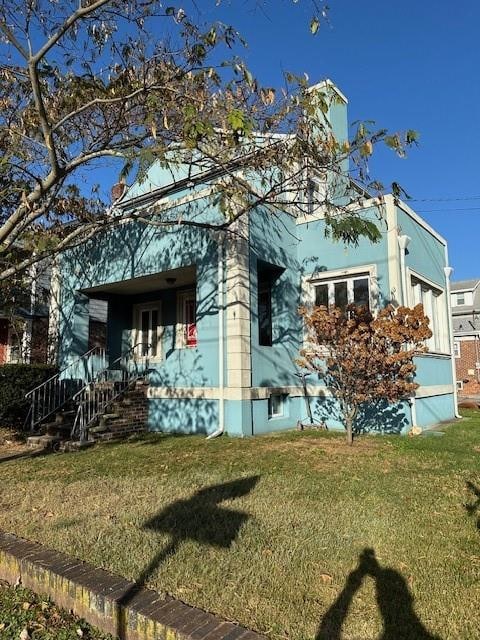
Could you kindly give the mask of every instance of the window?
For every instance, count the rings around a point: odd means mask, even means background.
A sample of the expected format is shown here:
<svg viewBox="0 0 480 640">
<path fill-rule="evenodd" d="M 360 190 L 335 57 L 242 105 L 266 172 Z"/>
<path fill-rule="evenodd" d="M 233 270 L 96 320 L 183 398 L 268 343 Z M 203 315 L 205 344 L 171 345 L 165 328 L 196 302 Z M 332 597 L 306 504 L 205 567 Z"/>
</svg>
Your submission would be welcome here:
<svg viewBox="0 0 480 640">
<path fill-rule="evenodd" d="M 161 341 L 160 318 L 160 302 L 155 303 L 134 305 L 134 346 L 137 346 L 136 355 L 140 357 L 161 358 Z"/>
<path fill-rule="evenodd" d="M 369 277 L 362 273 L 361 275 L 337 280 L 329 280 L 328 282 L 314 283 L 314 299 L 315 305 L 320 306 L 332 307 L 334 306 L 345 309 L 348 304 L 354 304 L 370 308 L 370 286 Z"/>
<path fill-rule="evenodd" d="M 452 293 L 452 305 L 455 306 L 473 305 L 473 291 L 460 291 Z"/>
<path fill-rule="evenodd" d="M 196 347 L 198 342 L 196 318 L 196 294 L 194 289 L 189 291 L 179 292 L 177 296 L 177 319 L 176 344 L 177 348 L 189 348 Z"/>
<path fill-rule="evenodd" d="M 422 304 L 425 315 L 430 319 L 429 327 L 432 332 L 432 337 L 426 341 L 429 351 L 449 353 L 449 335 L 445 299 L 443 290 L 428 282 L 416 276 L 411 276 L 412 301 L 413 305 Z"/>
<path fill-rule="evenodd" d="M 455 342 L 454 340 L 454 354 L 455 358 L 460 358 L 461 356 L 461 348 L 460 341 L 456 340 Z"/>
<path fill-rule="evenodd" d="M 272 394 L 268 400 L 268 417 L 271 418 L 283 417 L 285 414 L 285 406 L 286 396 L 282 394 Z"/>
<path fill-rule="evenodd" d="M 258 318 L 259 340 L 259 345 L 264 346 L 272 346 L 272 281 L 270 276 L 266 273 L 259 271 L 258 276 Z"/>
<path fill-rule="evenodd" d="M 325 179 L 318 177 L 309 177 L 306 182 L 305 195 L 305 208 L 304 210 L 307 215 L 312 215 L 325 199 Z"/>
<path fill-rule="evenodd" d="M 457 380 L 456 383 L 457 390 L 463 390 L 463 381 L 459 380 Z"/>
</svg>

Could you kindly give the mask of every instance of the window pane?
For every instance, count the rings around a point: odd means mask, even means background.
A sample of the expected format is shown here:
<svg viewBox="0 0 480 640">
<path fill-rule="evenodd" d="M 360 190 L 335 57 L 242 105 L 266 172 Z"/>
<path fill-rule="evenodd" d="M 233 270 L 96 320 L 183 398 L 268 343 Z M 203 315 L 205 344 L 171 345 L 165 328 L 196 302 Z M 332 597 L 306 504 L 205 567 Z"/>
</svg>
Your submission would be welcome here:
<svg viewBox="0 0 480 640">
<path fill-rule="evenodd" d="M 346 280 L 341 282 L 334 283 L 334 292 L 335 306 L 340 308 L 345 309 L 348 303 L 347 292 L 347 284 Z"/>
<path fill-rule="evenodd" d="M 315 286 L 315 306 L 323 306 L 328 307 L 328 286 L 329 285 L 325 284 Z"/>
<path fill-rule="evenodd" d="M 186 346 L 192 347 L 197 345 L 196 313 L 196 305 L 195 298 L 192 297 L 185 300 L 184 315 L 184 319 L 186 327 Z"/>
<path fill-rule="evenodd" d="M 158 340 L 157 328 L 158 326 L 158 311 L 155 309 L 151 311 L 151 324 L 152 322 L 151 331 L 151 340 L 150 338 L 151 345 L 150 352 L 152 356 L 157 356 Z"/>
<path fill-rule="evenodd" d="M 354 303 L 359 306 L 365 306 L 369 309 L 369 289 L 368 278 L 358 279 L 353 281 L 353 287 Z"/>
<path fill-rule="evenodd" d="M 147 347 L 148 339 L 149 328 L 150 312 L 148 311 L 141 311 L 141 330 L 140 341 L 142 344 L 141 348 L 142 356 L 148 355 L 148 345 Z"/>
<path fill-rule="evenodd" d="M 269 401 L 269 417 L 275 417 L 282 416 L 284 408 L 284 396 L 277 394 L 270 396 Z"/>
<path fill-rule="evenodd" d="M 271 288 L 261 290 L 259 291 L 258 300 L 258 310 L 259 332 L 259 344 L 263 346 L 272 346 L 272 319 L 271 296 Z"/>
</svg>

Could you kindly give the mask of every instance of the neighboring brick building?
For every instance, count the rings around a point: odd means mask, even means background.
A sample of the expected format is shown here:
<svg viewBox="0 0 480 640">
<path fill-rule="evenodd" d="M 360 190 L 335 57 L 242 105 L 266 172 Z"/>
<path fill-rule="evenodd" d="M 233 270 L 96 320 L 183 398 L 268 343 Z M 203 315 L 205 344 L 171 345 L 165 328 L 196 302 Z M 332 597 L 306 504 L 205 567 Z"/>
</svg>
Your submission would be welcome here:
<svg viewBox="0 0 480 640">
<path fill-rule="evenodd" d="M 480 279 L 452 282 L 451 289 L 455 361 L 456 365 L 456 377 L 458 392 L 460 396 L 480 395 Z"/>
</svg>

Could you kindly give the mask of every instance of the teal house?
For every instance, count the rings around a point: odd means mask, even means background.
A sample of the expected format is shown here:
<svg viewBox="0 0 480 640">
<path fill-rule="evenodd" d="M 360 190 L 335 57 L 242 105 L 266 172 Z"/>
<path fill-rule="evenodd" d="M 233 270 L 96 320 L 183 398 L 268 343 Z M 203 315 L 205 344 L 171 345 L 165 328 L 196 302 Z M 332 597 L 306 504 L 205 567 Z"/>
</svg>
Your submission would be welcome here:
<svg viewBox="0 0 480 640">
<path fill-rule="evenodd" d="M 67 370 L 73 362 L 82 363 L 89 350 L 89 308 L 101 300 L 107 309 L 106 353 L 92 352 L 86 372 L 93 380 L 103 367 L 119 370 L 124 362 L 143 366 L 148 382 L 145 386 L 148 428 L 152 431 L 250 436 L 293 427 L 307 416 L 307 407 L 296 361 L 305 336 L 297 308 L 304 303 L 368 304 L 373 311 L 390 302 L 412 306 L 422 301 L 432 327 L 429 352 L 416 358 L 418 388 L 414 396 L 398 406 L 368 407 L 358 421 L 358 430 L 405 433 L 413 426 L 427 428 L 456 416 L 456 392 L 452 368 L 452 337 L 449 308 L 449 267 L 446 241 L 406 204 L 387 195 L 382 200 L 365 197 L 359 207 L 379 225 L 382 240 L 375 244 L 362 239 L 357 246 L 344 247 L 325 236 L 325 217 L 321 207 L 308 207 L 302 216 L 279 210 L 274 217 L 260 207 L 235 225 L 234 233 L 221 234 L 205 226 L 153 226 L 134 219 L 117 225 L 60 257 L 55 274 L 51 324 L 60 368 Z M 219 215 L 209 199 L 209 175 L 203 175 L 197 182 L 183 166 L 175 175 L 153 163 L 145 179 L 127 188 L 112 208 L 112 215 L 123 216 L 155 204 L 161 209 L 181 209 L 185 217 L 200 222 L 218 219 Z M 342 428 L 329 390 L 309 376 L 307 393 L 315 419 L 333 428 Z M 347 99 L 329 80 L 322 85 L 336 94 L 328 115 L 337 136 L 347 137 Z M 313 176 L 313 188 L 322 189 L 321 179 Z"/>
</svg>

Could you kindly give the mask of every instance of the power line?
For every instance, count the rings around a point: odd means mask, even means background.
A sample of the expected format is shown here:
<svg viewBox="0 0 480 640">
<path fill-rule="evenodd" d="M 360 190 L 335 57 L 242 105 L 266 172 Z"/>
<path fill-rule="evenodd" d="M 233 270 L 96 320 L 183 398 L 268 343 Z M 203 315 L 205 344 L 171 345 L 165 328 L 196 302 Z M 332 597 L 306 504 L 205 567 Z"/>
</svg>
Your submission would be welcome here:
<svg viewBox="0 0 480 640">
<path fill-rule="evenodd" d="M 450 212 L 454 213 L 455 212 L 464 212 L 471 211 L 469 212 L 478 211 L 480 212 L 480 206 L 478 207 L 469 207 L 465 208 L 449 209 L 440 209 L 420 210 L 416 211 L 419 213 L 425 213 L 442 212 L 446 213 Z"/>
<path fill-rule="evenodd" d="M 408 201 L 413 202 L 450 202 L 461 201 L 476 200 L 480 200 L 480 195 L 476 195 L 472 196 L 450 197 L 428 198 L 424 198 L 420 199 L 416 198 L 408 198 Z"/>
</svg>

